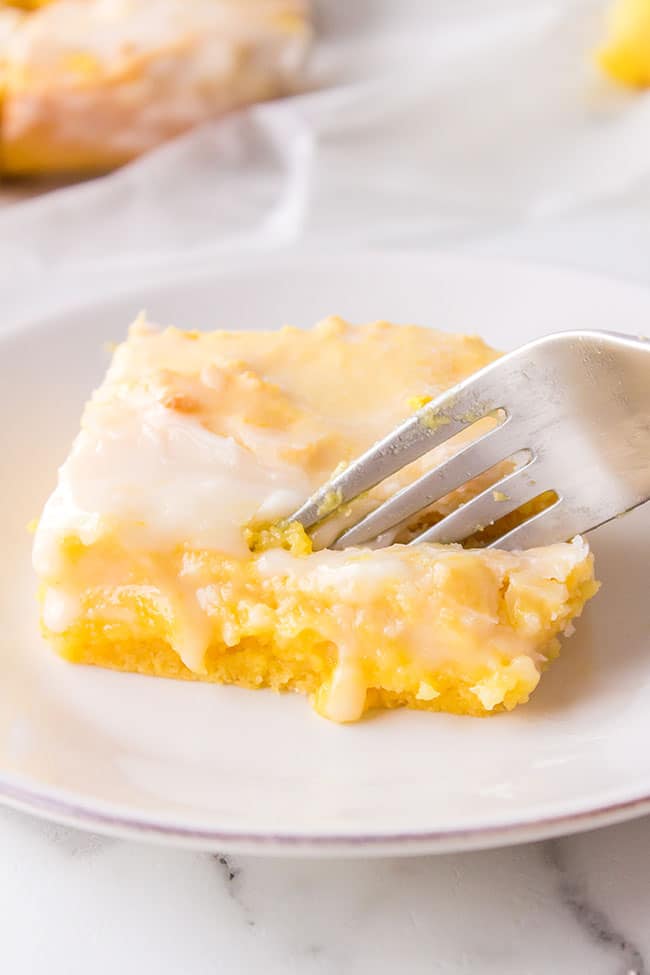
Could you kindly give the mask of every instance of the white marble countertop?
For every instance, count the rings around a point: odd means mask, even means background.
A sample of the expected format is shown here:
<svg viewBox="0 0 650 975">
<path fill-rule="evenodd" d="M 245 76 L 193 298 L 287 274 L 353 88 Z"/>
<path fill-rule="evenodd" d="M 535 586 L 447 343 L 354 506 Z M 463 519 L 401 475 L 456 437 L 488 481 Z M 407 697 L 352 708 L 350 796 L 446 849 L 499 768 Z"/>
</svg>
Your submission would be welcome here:
<svg viewBox="0 0 650 975">
<path fill-rule="evenodd" d="M 197 854 L 101 837 L 42 822 L 12 811 L 0 811 L 0 856 L 3 878 L 0 888 L 0 962 L 6 975 L 88 975 L 150 975 L 214 975 L 220 973 L 359 975 L 399 972 L 492 975 L 647 975 L 650 952 L 650 819 L 545 843 L 476 853 L 407 859 L 306 861 Z"/>
</svg>

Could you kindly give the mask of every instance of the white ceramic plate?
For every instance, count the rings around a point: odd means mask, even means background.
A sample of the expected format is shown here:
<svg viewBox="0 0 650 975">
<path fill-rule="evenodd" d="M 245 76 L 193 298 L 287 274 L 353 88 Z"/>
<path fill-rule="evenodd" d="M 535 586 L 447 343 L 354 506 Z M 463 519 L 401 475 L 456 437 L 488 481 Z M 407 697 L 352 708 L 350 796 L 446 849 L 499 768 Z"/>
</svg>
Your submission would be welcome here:
<svg viewBox="0 0 650 975">
<path fill-rule="evenodd" d="M 305 326 L 332 312 L 360 322 L 380 317 L 481 334 L 495 346 L 509 348 L 555 328 L 594 327 L 646 334 L 650 320 L 650 291 L 577 273 L 421 254 L 261 261 L 182 279 L 42 322 L 0 330 L 0 413 L 2 420 L 0 527 L 3 546 L 0 574 L 0 799 L 46 816 L 91 828 L 216 849 L 300 854 L 418 852 L 496 845 L 587 828 L 650 810 L 650 507 L 646 506 L 592 535 L 602 589 L 529 704 L 512 713 L 486 720 L 403 711 L 379 714 L 354 726 L 336 726 L 316 716 L 302 697 L 172 682 L 72 666 L 55 657 L 38 634 L 27 522 L 38 513 L 76 429 L 84 400 L 107 366 L 106 342 L 121 338 L 130 319 L 144 306 L 154 319 L 187 327 L 274 327 L 284 322 Z"/>
</svg>

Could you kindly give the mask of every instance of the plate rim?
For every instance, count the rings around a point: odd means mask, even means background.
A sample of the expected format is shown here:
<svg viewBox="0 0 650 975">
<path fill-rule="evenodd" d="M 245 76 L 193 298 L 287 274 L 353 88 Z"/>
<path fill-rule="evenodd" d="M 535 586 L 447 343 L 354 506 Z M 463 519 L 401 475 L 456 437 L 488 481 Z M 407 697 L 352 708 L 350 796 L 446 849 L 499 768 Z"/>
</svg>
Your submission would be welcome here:
<svg viewBox="0 0 650 975">
<path fill-rule="evenodd" d="M 646 783 L 640 794 L 574 811 L 450 829 L 365 833 L 312 833 L 227 830 L 172 822 L 145 816 L 99 800 L 88 800 L 55 786 L 38 787 L 35 781 L 0 770 L 0 804 L 61 824 L 125 838 L 201 850 L 273 856 L 301 857 L 415 855 L 476 850 L 541 840 L 585 831 L 650 814 L 650 788 Z M 234 255 L 215 268 L 211 258 L 181 265 L 176 272 L 157 279 L 147 279 L 140 290 L 132 283 L 88 299 L 57 305 L 51 313 L 7 323 L 0 329 L 0 342 L 17 339 L 26 332 L 54 326 L 68 314 L 120 306 L 132 296 L 135 304 L 148 292 L 158 300 L 167 290 L 172 291 L 182 283 L 199 283 L 266 268 L 327 265 L 349 267 L 350 262 L 403 263 L 447 263 L 468 269 L 489 265 L 501 274 L 526 275 L 540 279 L 553 275 L 583 283 L 606 284 L 650 300 L 650 287 L 638 279 L 556 263 L 486 256 L 445 249 L 366 249 L 337 251 L 312 249 L 269 254 Z"/>
<path fill-rule="evenodd" d="M 225 830 L 168 823 L 153 817 L 149 819 L 119 811 L 101 800 L 90 805 L 55 787 L 39 790 L 18 783 L 14 785 L 6 774 L 0 774 L 0 804 L 34 815 L 40 819 L 115 837 L 202 851 L 297 858 L 410 856 L 474 851 L 540 841 L 587 831 L 637 818 L 650 813 L 650 791 L 641 796 L 569 813 L 563 813 L 509 823 L 495 823 L 484 826 L 425 831 L 345 834 L 325 833 L 306 835 L 294 833 Z"/>
<path fill-rule="evenodd" d="M 216 268 L 213 257 L 198 258 L 191 263 L 181 263 L 155 277 L 147 277 L 140 289 L 130 279 L 127 284 L 96 293 L 94 297 L 57 303 L 50 313 L 40 313 L 31 317 L 10 319 L 0 324 L 0 341 L 29 331 L 47 327 L 69 314 L 89 313 L 99 305 L 107 309 L 119 305 L 133 296 L 134 303 L 141 300 L 144 294 L 161 295 L 168 290 L 173 292 L 180 282 L 200 282 L 254 269 L 299 265 L 314 266 L 324 263 L 349 267 L 350 262 L 379 262 L 388 264 L 432 261 L 464 266 L 469 269 L 487 265 L 502 273 L 510 273 L 541 278 L 551 274 L 586 283 L 605 284 L 650 297 L 650 284 L 636 277 L 549 261 L 487 255 L 449 248 L 395 248 L 323 249 L 311 246 L 300 250 L 288 249 L 281 252 L 222 255 Z"/>
</svg>

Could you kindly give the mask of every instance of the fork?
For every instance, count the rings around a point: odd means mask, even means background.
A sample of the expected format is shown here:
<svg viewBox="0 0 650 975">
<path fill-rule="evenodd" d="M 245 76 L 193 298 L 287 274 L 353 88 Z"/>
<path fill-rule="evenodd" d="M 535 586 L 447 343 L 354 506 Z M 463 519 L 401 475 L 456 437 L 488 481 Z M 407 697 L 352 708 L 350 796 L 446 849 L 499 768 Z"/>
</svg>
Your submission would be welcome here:
<svg viewBox="0 0 650 975">
<path fill-rule="evenodd" d="M 466 483 L 508 461 L 509 466 L 499 479 L 410 540 L 409 544 L 460 542 L 492 524 L 498 532 L 488 547 L 522 549 L 564 540 L 591 530 L 650 500 L 650 339 L 603 331 L 578 330 L 551 334 L 504 355 L 431 401 L 326 483 L 290 517 L 312 533 L 327 519 L 335 518 L 338 533 L 328 547 L 339 549 L 354 546 L 390 544 L 399 528 L 409 524 L 419 514 Z M 359 519 L 350 502 L 485 416 L 492 416 L 494 426 Z M 547 492 L 554 492 L 554 500 L 544 509 L 498 535 L 499 520 Z"/>
</svg>

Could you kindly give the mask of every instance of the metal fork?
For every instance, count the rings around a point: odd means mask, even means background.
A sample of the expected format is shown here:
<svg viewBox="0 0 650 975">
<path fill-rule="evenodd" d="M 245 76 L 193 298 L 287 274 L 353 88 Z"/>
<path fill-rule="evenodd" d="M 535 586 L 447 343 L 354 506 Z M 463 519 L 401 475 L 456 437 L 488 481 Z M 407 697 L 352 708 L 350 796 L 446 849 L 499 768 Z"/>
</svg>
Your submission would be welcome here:
<svg viewBox="0 0 650 975">
<path fill-rule="evenodd" d="M 417 515 L 470 480 L 510 458 L 509 472 L 414 538 L 409 543 L 462 541 L 549 490 L 557 495 L 553 504 L 491 541 L 490 547 L 521 549 L 568 539 L 597 527 L 650 499 L 650 339 L 605 331 L 582 331 L 554 333 L 503 356 L 430 402 L 320 488 L 291 518 L 311 530 L 335 515 L 340 532 L 329 546 L 338 550 L 349 546 L 389 544 L 396 528 L 412 522 Z M 496 425 L 355 522 L 353 500 L 487 414 L 496 417 Z"/>
</svg>

